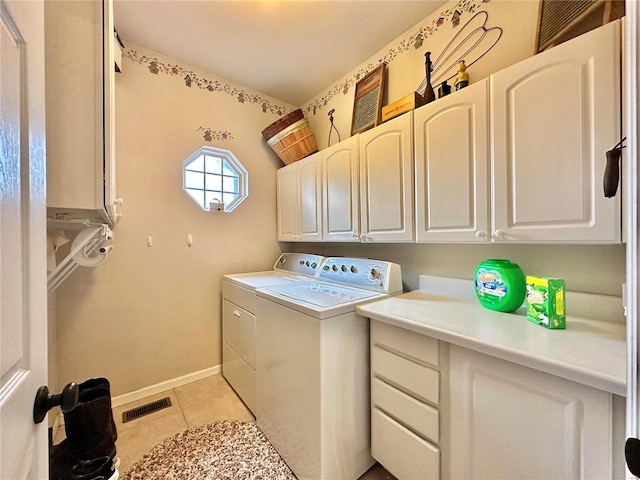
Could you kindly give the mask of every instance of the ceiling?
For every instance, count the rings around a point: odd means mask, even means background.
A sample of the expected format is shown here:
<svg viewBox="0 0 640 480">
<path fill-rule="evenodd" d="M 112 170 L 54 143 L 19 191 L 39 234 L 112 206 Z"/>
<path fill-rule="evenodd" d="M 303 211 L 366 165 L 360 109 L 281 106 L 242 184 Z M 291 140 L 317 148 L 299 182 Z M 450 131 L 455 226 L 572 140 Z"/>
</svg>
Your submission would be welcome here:
<svg viewBox="0 0 640 480">
<path fill-rule="evenodd" d="M 150 49 L 296 106 L 300 106 L 362 63 L 378 51 L 446 3 L 446 0 L 348 0 L 261 0 L 114 0 L 115 26 L 125 45 L 132 44 Z"/>
</svg>

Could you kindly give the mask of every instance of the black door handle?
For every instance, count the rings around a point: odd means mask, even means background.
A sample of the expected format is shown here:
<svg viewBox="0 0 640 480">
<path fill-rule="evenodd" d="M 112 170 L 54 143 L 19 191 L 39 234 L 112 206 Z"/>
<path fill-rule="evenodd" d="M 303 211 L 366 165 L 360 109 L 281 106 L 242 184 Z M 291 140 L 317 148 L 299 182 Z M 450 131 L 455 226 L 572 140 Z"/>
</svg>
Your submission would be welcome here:
<svg viewBox="0 0 640 480">
<path fill-rule="evenodd" d="M 640 441 L 636 438 L 627 438 L 625 445 L 625 459 L 629 470 L 632 474 L 636 476 L 640 476 Z"/>
<path fill-rule="evenodd" d="M 620 165 L 619 167 L 622 149 L 626 147 L 621 144 L 626 140 L 626 136 L 612 149 L 606 152 L 606 165 L 603 180 L 604 197 L 610 198 L 616 195 L 620 178 Z"/>
<path fill-rule="evenodd" d="M 603 180 L 604 194 L 607 198 L 613 197 L 616 195 L 620 176 L 619 163 L 621 156 L 621 148 L 606 151 L 606 166 Z"/>
<path fill-rule="evenodd" d="M 56 406 L 60 406 L 63 413 L 71 412 L 78 404 L 79 392 L 79 386 L 75 383 L 70 383 L 65 386 L 59 395 L 50 394 L 47 386 L 42 386 L 38 389 L 34 403 L 33 414 L 34 423 L 41 423 L 50 409 Z"/>
</svg>

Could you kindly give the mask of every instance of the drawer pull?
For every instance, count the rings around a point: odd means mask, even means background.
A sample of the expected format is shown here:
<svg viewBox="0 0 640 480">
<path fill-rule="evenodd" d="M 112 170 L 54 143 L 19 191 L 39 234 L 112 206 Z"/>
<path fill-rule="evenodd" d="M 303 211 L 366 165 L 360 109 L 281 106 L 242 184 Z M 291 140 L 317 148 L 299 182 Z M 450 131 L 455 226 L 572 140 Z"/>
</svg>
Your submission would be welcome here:
<svg viewBox="0 0 640 480">
<path fill-rule="evenodd" d="M 241 317 L 241 312 L 237 310 L 233 310 L 233 312 L 234 316 L 235 316 L 239 318 Z"/>
</svg>

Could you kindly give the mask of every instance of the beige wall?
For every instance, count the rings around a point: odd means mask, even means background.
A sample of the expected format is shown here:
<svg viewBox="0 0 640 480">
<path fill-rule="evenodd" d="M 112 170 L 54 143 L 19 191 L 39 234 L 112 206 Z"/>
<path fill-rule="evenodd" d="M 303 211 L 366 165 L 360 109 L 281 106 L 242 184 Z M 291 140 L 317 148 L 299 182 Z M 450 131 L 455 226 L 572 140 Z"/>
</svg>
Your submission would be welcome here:
<svg viewBox="0 0 640 480">
<path fill-rule="evenodd" d="M 596 246 L 573 245 L 466 245 L 410 244 L 399 245 L 383 244 L 291 244 L 291 251 L 305 252 L 309 251 L 328 256 L 335 256 L 339 255 L 383 259 L 401 264 L 405 291 L 418 288 L 418 274 L 425 274 L 466 279 L 472 279 L 476 265 L 485 259 L 494 258 L 506 258 L 520 265 L 525 274 L 562 278 L 566 280 L 567 289 L 582 292 L 621 296 L 624 279 L 625 249 L 623 245 Z"/>
<path fill-rule="evenodd" d="M 103 374 L 111 379 L 115 396 L 220 364 L 220 276 L 225 273 L 269 269 L 279 252 L 288 250 L 386 259 L 402 264 L 405 288 L 415 290 L 419 273 L 471 279 L 476 264 L 487 258 L 506 257 L 520 264 L 525 272 L 565 278 L 571 290 L 619 295 L 624 277 L 624 246 L 433 245 L 309 244 L 277 244 L 275 233 L 275 170 L 282 166 L 259 135 L 263 128 L 279 117 L 274 99 L 238 102 L 237 90 L 243 87 L 231 85 L 226 92 L 209 92 L 194 85 L 187 89 L 180 75 L 170 72 L 173 65 L 182 75 L 189 66 L 130 45 L 139 55 L 159 59 L 160 72 L 151 74 L 149 61 L 124 60 L 124 73 L 117 78 L 118 195 L 124 197 L 123 217 L 115 229 L 114 250 L 107 262 L 96 268 L 79 268 L 57 291 L 57 312 L 59 384 Z M 320 148 L 327 147 L 328 109 L 336 108 L 335 120 L 344 140 L 349 134 L 356 72 L 371 62 L 389 55 L 386 100 L 395 100 L 414 90 L 423 76 L 424 51 L 439 52 L 456 32 L 447 21 L 426 38 L 420 49 L 410 48 L 399 53 L 399 45 L 421 27 L 434 25 L 439 13 L 423 20 L 395 41 L 304 105 Z M 205 143 L 232 150 L 250 173 L 250 197 L 231 214 L 204 213 L 181 190 L 181 161 Z M 472 83 L 532 54 L 538 1 L 494 0 L 484 5 L 481 0 L 450 1 L 441 11 L 460 5 L 475 5 L 488 12 L 487 27 L 498 26 L 504 28 L 503 38 L 489 54 L 469 70 Z M 230 132 L 232 140 L 205 142 L 199 127 Z M 199 79 L 226 81 L 210 73 L 195 71 Z M 193 247 L 186 246 L 186 235 L 193 235 Z M 461 26 L 473 15 L 464 11 Z M 148 235 L 153 237 L 153 247 L 146 247 Z"/>
<path fill-rule="evenodd" d="M 95 268 L 78 268 L 57 291 L 58 363 L 60 384 L 100 375 L 112 380 L 114 396 L 221 364 L 220 283 L 222 274 L 271 268 L 280 251 L 275 234 L 275 171 L 281 164 L 262 140 L 261 130 L 280 116 L 275 113 L 263 111 L 261 102 L 238 101 L 237 92 L 254 93 L 207 72 L 200 72 L 176 60 L 163 57 L 132 45 L 126 45 L 140 57 L 157 58 L 160 67 L 177 66 L 202 81 L 219 80 L 227 92 L 210 92 L 193 84 L 189 89 L 180 76 L 161 71 L 155 75 L 150 72 L 148 59 L 138 62 L 125 57 L 123 74 L 117 74 L 117 195 L 124 198 L 123 215 L 114 229 L 114 250 L 105 263 Z M 182 162 L 204 144 L 231 150 L 249 172 L 249 197 L 231 213 L 211 213 L 203 211 L 182 191 Z M 205 141 L 200 127 L 231 134 L 232 139 Z M 193 247 L 187 247 L 186 236 L 193 236 Z M 153 246 L 147 247 L 147 236 L 152 236 Z M 265 99 L 269 106 L 279 104 L 272 99 Z"/>
<path fill-rule="evenodd" d="M 480 11 L 486 12 L 485 28 L 501 27 L 502 35 L 494 47 L 473 65 L 467 69 L 471 82 L 482 80 L 493 73 L 532 55 L 534 51 L 539 1 L 535 0 L 493 0 L 484 4 L 482 0 L 454 0 L 447 3 L 434 14 L 420 21 L 413 27 L 343 77 L 303 105 L 320 149 L 326 148 L 330 125 L 327 112 L 335 108 L 334 122 L 343 140 L 350 136 L 355 86 L 359 74 L 371 70 L 383 58 L 387 63 L 387 72 L 383 105 L 397 100 L 414 91 L 425 77 L 424 57 L 425 51 L 432 51 L 431 59 L 435 62 L 442 51 L 452 52 L 451 47 L 472 32 L 472 41 L 465 43 L 466 48 L 457 50 L 453 57 L 468 49 L 469 44 L 479 40 L 485 14 L 472 19 Z M 484 47 L 496 30 L 488 33 L 478 47 L 471 52 L 467 58 L 474 58 L 475 52 L 486 51 Z M 451 18 L 455 9 L 462 12 L 458 27 L 453 27 Z M 424 33 L 422 44 L 416 49 L 415 34 Z M 434 68 L 441 64 L 448 65 L 452 62 L 440 61 Z M 336 143 L 336 135 L 334 131 L 331 144 Z M 438 18 L 443 18 L 443 22 L 438 26 Z"/>
<path fill-rule="evenodd" d="M 422 273 L 460 278 L 471 279 L 476 265 L 487 258 L 507 258 L 519 264 L 526 273 L 567 279 L 567 289 L 578 291 L 621 296 L 625 264 L 625 250 L 623 245 L 604 246 L 504 245 L 434 245 L 420 244 L 397 245 L 347 244 L 303 244 L 297 243 L 283 248 L 299 252 L 310 251 L 326 255 L 361 256 L 388 260 L 401 263 L 405 288 L 410 290 L 418 287 L 418 275 Z M 463 2 L 451 1 L 435 14 L 424 19 L 338 81 L 338 85 L 352 85 L 357 74 L 382 58 L 388 58 L 386 103 L 398 99 L 414 90 L 424 77 L 424 52 L 430 50 L 434 61 L 458 30 L 480 10 L 487 12 L 486 28 L 501 27 L 504 32 L 495 47 L 467 71 L 472 82 L 484 79 L 491 74 L 532 55 L 534 51 L 539 1 L 533 0 L 493 0 L 487 3 L 472 0 Z M 334 121 L 343 138 L 349 137 L 355 88 L 351 86 L 346 94 L 332 86 L 307 102 L 304 107 L 320 148 L 326 148 L 329 128 L 327 112 L 335 108 Z M 433 27 L 420 48 L 402 49 L 422 27 Z M 463 4 L 476 7 L 473 12 L 463 11 L 457 30 L 450 22 L 451 12 Z M 442 16 L 445 20 L 439 27 L 435 21 Z M 332 146 L 337 137 L 332 135 Z"/>
</svg>

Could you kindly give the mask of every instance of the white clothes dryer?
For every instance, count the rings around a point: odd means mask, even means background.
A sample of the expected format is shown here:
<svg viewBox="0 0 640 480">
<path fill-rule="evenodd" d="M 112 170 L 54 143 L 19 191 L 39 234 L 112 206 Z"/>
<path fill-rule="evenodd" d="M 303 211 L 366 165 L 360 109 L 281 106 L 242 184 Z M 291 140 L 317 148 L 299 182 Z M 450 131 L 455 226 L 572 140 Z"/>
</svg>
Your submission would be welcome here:
<svg viewBox="0 0 640 480">
<path fill-rule="evenodd" d="M 315 281 L 267 287 L 256 289 L 256 409 L 257 424 L 300 480 L 307 479 L 356 480 L 375 462 L 370 454 L 370 401 L 369 320 L 355 313 L 356 305 L 403 291 L 400 266 L 389 262 L 355 258 L 328 257 L 324 262 Z"/>
<path fill-rule="evenodd" d="M 223 376 L 254 415 L 256 394 L 255 379 L 256 359 L 255 344 L 255 290 L 260 287 L 283 284 L 289 284 L 312 280 L 318 272 L 324 257 L 312 254 L 292 253 L 284 253 L 276 260 L 273 270 L 258 272 L 223 275 L 222 290 L 223 301 L 222 312 L 222 361 L 222 370 Z"/>
</svg>

